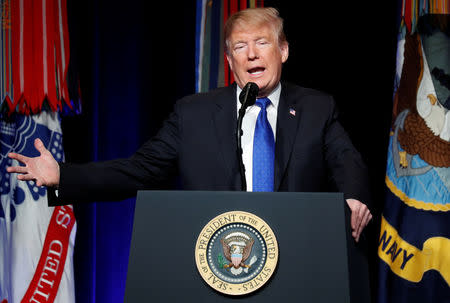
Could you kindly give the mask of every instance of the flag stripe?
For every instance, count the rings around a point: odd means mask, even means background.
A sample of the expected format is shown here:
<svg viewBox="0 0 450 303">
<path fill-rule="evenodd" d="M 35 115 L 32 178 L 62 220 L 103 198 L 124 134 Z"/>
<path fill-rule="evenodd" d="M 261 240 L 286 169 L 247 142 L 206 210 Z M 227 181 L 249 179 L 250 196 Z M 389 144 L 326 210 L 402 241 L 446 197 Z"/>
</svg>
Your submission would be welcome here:
<svg viewBox="0 0 450 303">
<path fill-rule="evenodd" d="M 28 289 L 21 302 L 44 302 L 53 303 L 56 297 L 64 270 L 66 259 L 69 249 L 69 244 L 70 236 L 75 224 L 75 218 L 72 208 L 68 206 L 63 207 L 59 206 L 54 208 L 52 216 L 49 223 L 42 251 L 35 273 Z"/>
<path fill-rule="evenodd" d="M 395 185 L 389 178 L 389 176 L 386 176 L 386 184 L 390 191 L 397 197 L 407 205 L 414 208 L 429 211 L 450 211 L 450 204 L 446 204 L 436 203 L 422 201 L 416 200 L 418 199 L 411 198 L 404 192 Z"/>
<path fill-rule="evenodd" d="M 68 26 L 67 13 L 67 2 L 62 0 L 58 0 L 59 6 L 60 33 L 59 38 L 61 41 L 61 61 L 58 63 L 62 71 L 62 79 L 60 83 L 61 87 L 62 94 L 62 98 L 68 106 L 72 109 L 72 107 L 68 89 L 68 69 L 70 57 L 69 34 Z M 55 46 L 58 47 L 58 44 Z"/>
<path fill-rule="evenodd" d="M 211 89 L 216 88 L 218 85 L 219 58 L 221 45 L 220 37 L 221 25 L 221 21 L 220 17 L 221 13 L 221 1 L 213 1 L 211 9 L 211 17 L 210 19 L 211 23 L 210 42 L 210 50 L 211 48 L 209 65 L 210 69 L 209 76 L 209 81 L 208 90 Z"/>
<path fill-rule="evenodd" d="M 43 84 L 43 89 L 44 95 L 48 95 L 48 81 L 47 83 L 48 75 L 48 70 L 47 51 L 48 53 L 47 45 L 48 41 L 47 32 L 47 21 L 46 10 L 47 12 L 46 1 L 48 0 L 42 0 L 42 48 L 43 46 L 42 52 L 43 72 L 42 76 Z"/>
</svg>

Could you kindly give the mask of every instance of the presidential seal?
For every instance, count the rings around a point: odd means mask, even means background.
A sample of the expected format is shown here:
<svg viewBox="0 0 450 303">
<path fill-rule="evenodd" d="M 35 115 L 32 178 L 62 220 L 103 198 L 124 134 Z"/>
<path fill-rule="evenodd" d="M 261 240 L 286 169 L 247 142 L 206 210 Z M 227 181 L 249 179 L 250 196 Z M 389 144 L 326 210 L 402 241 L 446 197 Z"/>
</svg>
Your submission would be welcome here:
<svg viewBox="0 0 450 303">
<path fill-rule="evenodd" d="M 232 211 L 220 215 L 211 220 L 200 233 L 196 243 L 195 256 L 197 268 L 204 281 L 214 289 L 225 294 L 234 295 L 241 295 L 250 293 L 262 287 L 271 277 L 276 267 L 279 253 L 276 238 L 270 226 L 256 215 L 241 211 Z"/>
</svg>

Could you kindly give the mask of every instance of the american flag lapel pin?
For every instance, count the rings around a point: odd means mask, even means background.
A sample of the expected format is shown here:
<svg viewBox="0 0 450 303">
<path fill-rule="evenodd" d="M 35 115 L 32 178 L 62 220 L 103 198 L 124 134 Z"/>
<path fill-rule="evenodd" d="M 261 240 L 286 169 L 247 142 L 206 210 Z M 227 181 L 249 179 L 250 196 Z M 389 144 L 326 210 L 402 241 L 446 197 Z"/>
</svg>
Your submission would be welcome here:
<svg viewBox="0 0 450 303">
<path fill-rule="evenodd" d="M 292 108 L 290 108 L 289 111 L 290 115 L 295 116 L 296 115 L 296 111 Z"/>
</svg>

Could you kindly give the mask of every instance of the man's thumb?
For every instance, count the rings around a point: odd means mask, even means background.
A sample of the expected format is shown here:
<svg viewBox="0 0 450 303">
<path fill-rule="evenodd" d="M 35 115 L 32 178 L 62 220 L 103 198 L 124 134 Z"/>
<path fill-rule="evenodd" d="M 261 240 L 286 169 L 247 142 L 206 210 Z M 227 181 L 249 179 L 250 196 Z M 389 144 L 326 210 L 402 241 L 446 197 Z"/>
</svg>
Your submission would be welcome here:
<svg viewBox="0 0 450 303">
<path fill-rule="evenodd" d="M 34 143 L 35 147 L 41 154 L 47 151 L 47 150 L 44 145 L 42 141 L 38 138 L 36 139 L 35 139 Z"/>
</svg>

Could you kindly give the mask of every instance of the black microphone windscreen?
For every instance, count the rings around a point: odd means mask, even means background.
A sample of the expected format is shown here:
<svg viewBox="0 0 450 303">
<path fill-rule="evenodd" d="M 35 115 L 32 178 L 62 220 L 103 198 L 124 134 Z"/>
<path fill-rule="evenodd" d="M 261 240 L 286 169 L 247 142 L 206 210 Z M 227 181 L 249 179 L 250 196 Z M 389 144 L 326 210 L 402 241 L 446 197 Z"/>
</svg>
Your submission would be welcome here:
<svg viewBox="0 0 450 303">
<path fill-rule="evenodd" d="M 239 96 L 239 100 L 241 104 L 245 104 L 245 106 L 250 106 L 254 104 L 259 91 L 259 89 L 258 85 L 252 82 L 248 82 L 244 87 L 241 92 Z"/>
</svg>

